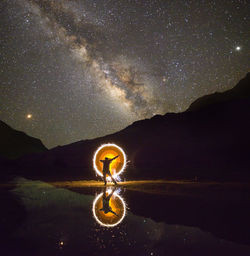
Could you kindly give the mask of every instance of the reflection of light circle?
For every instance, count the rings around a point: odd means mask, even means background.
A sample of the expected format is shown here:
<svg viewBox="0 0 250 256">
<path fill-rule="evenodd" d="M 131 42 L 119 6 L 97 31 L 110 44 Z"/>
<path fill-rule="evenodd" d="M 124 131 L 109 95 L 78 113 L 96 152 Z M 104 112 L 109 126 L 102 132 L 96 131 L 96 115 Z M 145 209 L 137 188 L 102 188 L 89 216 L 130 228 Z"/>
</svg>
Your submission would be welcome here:
<svg viewBox="0 0 250 256">
<path fill-rule="evenodd" d="M 93 165 L 96 172 L 99 176 L 103 176 L 101 166 L 99 162 L 101 160 L 106 156 L 110 158 L 114 157 L 117 155 L 119 155 L 119 157 L 113 161 L 115 162 L 119 162 L 120 164 L 120 170 L 114 173 L 112 169 L 110 170 L 112 175 L 114 178 L 121 174 L 124 170 L 126 166 L 126 155 L 122 148 L 115 144 L 107 143 L 109 144 L 104 144 L 97 149 L 94 155 L 93 160 Z M 110 150 L 111 151 L 116 152 L 116 154 L 112 153 L 112 155 L 109 155 Z M 107 149 L 107 154 L 105 154 L 105 149 Z M 100 152 L 102 152 L 102 157 L 100 157 Z M 111 165 L 112 167 L 113 162 L 112 161 Z"/>
<path fill-rule="evenodd" d="M 97 202 L 99 201 L 103 194 L 104 193 L 100 193 L 95 199 L 93 203 L 92 211 L 94 216 L 94 217 L 99 224 L 103 226 L 109 227 L 113 227 L 119 224 L 120 223 L 121 223 L 125 216 L 126 212 L 126 206 L 124 201 L 122 197 L 115 193 L 113 195 L 111 198 L 114 196 L 120 200 L 122 204 L 123 212 L 123 213 L 120 219 L 116 222 L 112 224 L 108 224 L 101 221 L 96 214 L 96 207 L 98 212 L 99 210 L 96 206 Z"/>
</svg>

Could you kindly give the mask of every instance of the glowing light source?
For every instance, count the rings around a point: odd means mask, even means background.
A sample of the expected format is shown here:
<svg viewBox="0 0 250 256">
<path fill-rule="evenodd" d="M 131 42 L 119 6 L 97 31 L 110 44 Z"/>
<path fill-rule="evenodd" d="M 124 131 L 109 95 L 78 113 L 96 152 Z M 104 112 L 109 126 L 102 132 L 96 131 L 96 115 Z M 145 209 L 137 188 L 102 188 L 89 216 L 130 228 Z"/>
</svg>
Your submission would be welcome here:
<svg viewBox="0 0 250 256">
<path fill-rule="evenodd" d="M 32 118 L 32 114 L 27 114 L 26 117 L 27 119 L 31 119 Z"/>
<path fill-rule="evenodd" d="M 93 165 L 96 172 L 99 176 L 103 176 L 102 169 L 102 163 L 99 161 L 105 159 L 105 157 L 112 158 L 118 155 L 120 156 L 110 163 L 110 171 L 113 177 L 115 178 L 123 172 L 126 166 L 126 155 L 122 148 L 115 144 L 109 143 L 108 144 L 104 144 L 97 149 L 94 155 L 93 160 Z M 108 182 L 109 181 L 109 177 L 107 177 Z"/>
<path fill-rule="evenodd" d="M 241 49 L 241 47 L 240 46 L 236 46 L 235 50 L 236 48 L 236 51 L 240 51 Z"/>
<path fill-rule="evenodd" d="M 64 241 L 60 240 L 58 243 L 59 248 L 62 249 L 63 249 L 64 245 Z"/>
<path fill-rule="evenodd" d="M 92 209 L 93 215 L 96 221 L 101 225 L 107 227 L 113 227 L 117 225 L 122 222 L 126 214 L 126 205 L 124 200 L 121 196 L 116 193 L 113 194 L 110 200 L 110 206 L 112 209 L 116 214 L 116 215 L 110 212 L 105 214 L 104 212 L 99 210 L 103 207 L 103 202 L 102 198 L 104 193 L 100 193 L 94 200 Z"/>
</svg>

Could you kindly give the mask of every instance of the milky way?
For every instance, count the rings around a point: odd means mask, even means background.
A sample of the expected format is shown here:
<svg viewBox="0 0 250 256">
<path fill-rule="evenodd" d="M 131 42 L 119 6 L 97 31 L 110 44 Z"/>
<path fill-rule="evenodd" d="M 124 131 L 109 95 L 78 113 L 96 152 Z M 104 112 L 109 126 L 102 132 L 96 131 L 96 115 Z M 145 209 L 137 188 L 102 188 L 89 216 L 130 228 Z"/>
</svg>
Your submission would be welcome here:
<svg viewBox="0 0 250 256">
<path fill-rule="evenodd" d="M 0 118 L 15 128 L 22 130 L 33 136 L 40 138 L 49 147 L 104 135 L 121 129 L 138 119 L 149 118 L 156 114 L 184 111 L 196 98 L 206 94 L 231 88 L 245 75 L 249 68 L 249 4 L 245 1 L 112 1 L 103 0 L 99 1 L 41 0 L 1 1 L 1 71 Z"/>
</svg>

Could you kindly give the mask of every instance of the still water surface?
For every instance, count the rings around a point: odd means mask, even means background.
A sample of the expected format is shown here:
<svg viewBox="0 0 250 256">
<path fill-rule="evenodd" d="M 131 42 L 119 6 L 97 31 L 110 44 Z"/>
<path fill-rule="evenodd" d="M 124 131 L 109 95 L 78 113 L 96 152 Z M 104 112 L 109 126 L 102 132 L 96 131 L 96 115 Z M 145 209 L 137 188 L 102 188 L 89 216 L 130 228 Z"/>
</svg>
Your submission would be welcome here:
<svg viewBox="0 0 250 256">
<path fill-rule="evenodd" d="M 5 233 L 2 239 L 2 255 L 112 255 L 198 255 L 250 255 L 250 246 L 246 244 L 229 240 L 225 234 L 226 240 L 221 234 L 217 235 L 199 227 L 184 225 L 168 220 L 168 201 L 155 196 L 156 206 L 146 193 L 131 193 L 120 187 L 100 188 L 84 192 L 74 191 L 68 189 L 55 187 L 45 182 L 28 180 L 20 178 L 14 181 L 16 187 L 9 192 L 10 199 L 7 204 L 10 208 L 4 216 L 5 220 Z M 183 211 L 181 216 L 186 216 Z M 177 211 L 175 215 L 181 215 Z M 190 214 L 188 209 L 186 214 Z M 161 214 L 164 210 L 165 214 Z"/>
</svg>

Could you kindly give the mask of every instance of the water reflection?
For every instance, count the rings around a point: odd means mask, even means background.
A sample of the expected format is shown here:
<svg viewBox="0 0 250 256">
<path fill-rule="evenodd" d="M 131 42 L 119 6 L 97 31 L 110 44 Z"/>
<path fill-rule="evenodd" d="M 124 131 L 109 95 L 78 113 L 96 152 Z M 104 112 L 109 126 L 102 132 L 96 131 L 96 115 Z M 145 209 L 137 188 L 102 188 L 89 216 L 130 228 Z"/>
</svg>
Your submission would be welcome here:
<svg viewBox="0 0 250 256">
<path fill-rule="evenodd" d="M 249 236 L 249 207 L 245 208 L 247 212 L 239 211 L 239 215 L 233 214 L 233 218 L 227 219 L 231 211 L 217 210 L 209 204 L 193 202 L 186 198 L 183 202 L 176 197 L 166 197 L 126 190 L 126 194 L 123 194 L 131 210 L 125 208 L 125 203 L 118 191 L 120 187 L 107 199 L 113 190 L 109 189 L 101 191 L 97 188 L 100 194 L 96 197 L 92 195 L 96 190 L 80 190 L 73 187 L 71 189 L 58 187 L 39 181 L 35 181 L 19 178 L 14 181 L 17 186 L 8 193 L 13 197 L 3 197 L 3 192 L 0 191 L 0 200 L 2 195 L 0 222 L 1 226 L 0 233 L 1 255 L 23 255 L 27 256 L 42 255 L 80 256 L 85 255 L 110 255 L 114 256 L 129 255 L 152 255 L 163 256 L 190 255 L 195 256 L 228 255 L 250 255 Z M 245 238 L 245 245 L 235 242 L 227 241 L 222 238 L 233 237 L 234 233 L 238 237 Z M 104 197 L 108 200 L 108 204 L 118 216 L 110 212 L 106 213 L 102 210 Z M 93 219 L 92 207 L 99 219 Z M 107 215 L 114 219 L 107 222 Z M 110 229 L 108 224 L 117 225 Z M 203 225 L 201 230 L 197 225 Z M 124 207 L 120 209 L 116 204 Z M 155 211 L 159 205 L 161 209 Z M 224 233 L 220 233 L 225 226 Z M 235 225 L 240 226 L 237 230 Z"/>
<path fill-rule="evenodd" d="M 124 200 L 117 192 L 115 187 L 109 188 L 104 187 L 103 192 L 98 195 L 97 196 L 94 200 L 92 209 L 94 217 L 99 224 L 103 226 L 109 227 L 113 227 L 121 223 L 125 216 L 126 212 L 126 205 Z"/>
</svg>

